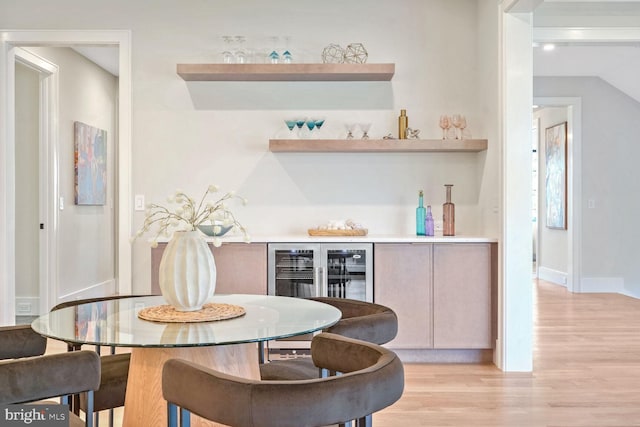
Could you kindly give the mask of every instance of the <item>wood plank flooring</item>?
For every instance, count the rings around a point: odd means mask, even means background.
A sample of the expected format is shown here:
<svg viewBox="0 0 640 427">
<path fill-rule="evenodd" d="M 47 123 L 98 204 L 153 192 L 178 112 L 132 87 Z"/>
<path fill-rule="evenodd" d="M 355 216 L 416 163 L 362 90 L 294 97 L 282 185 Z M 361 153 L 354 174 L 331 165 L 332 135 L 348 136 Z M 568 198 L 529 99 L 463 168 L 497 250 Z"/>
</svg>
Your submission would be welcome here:
<svg viewBox="0 0 640 427">
<path fill-rule="evenodd" d="M 394 405 L 374 415 L 375 427 L 408 426 L 448 426 L 571 427 L 640 426 L 640 300 L 614 294 L 571 294 L 562 287 L 540 281 L 534 288 L 534 373 L 504 373 L 492 365 L 443 365 L 405 364 L 406 382 L 404 396 Z"/>
<path fill-rule="evenodd" d="M 534 283 L 534 373 L 504 373 L 492 365 L 432 364 L 405 364 L 406 382 L 403 397 L 394 405 L 374 415 L 374 427 L 424 426 L 505 427 L 619 427 L 640 426 L 640 300 L 614 294 L 571 294 L 562 287 L 540 281 Z"/>
</svg>

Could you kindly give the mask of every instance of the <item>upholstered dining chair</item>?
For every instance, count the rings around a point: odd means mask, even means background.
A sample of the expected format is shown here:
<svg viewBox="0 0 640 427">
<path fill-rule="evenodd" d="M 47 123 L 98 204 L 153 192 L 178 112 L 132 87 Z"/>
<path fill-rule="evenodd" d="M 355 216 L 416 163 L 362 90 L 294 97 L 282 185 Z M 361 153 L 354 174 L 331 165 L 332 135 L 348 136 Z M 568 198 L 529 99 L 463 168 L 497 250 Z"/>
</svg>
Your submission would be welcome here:
<svg viewBox="0 0 640 427">
<path fill-rule="evenodd" d="M 44 355 L 46 348 L 46 339 L 38 334 L 28 325 L 0 327 L 0 364 L 0 404 L 19 404 L 39 401 L 60 396 L 63 404 L 69 404 L 68 397 L 77 393 L 87 394 L 87 414 L 84 421 L 70 411 L 70 427 L 84 426 L 89 427 L 93 425 L 92 409 L 93 405 L 93 392 L 99 387 L 100 377 L 100 360 L 98 355 L 91 351 Z M 44 404 L 47 402 L 36 402 Z"/>
<path fill-rule="evenodd" d="M 162 378 L 163 397 L 168 401 L 168 426 L 177 427 L 179 411 L 181 425 L 187 424 L 191 413 L 212 421 L 235 427 L 317 427 L 356 420 L 356 427 L 370 426 L 373 413 L 393 404 L 401 397 L 404 386 L 403 366 L 396 354 L 378 345 L 329 333 L 321 333 L 313 337 L 311 348 L 312 360 L 317 366 L 342 373 L 336 376 L 292 381 L 270 381 L 246 379 L 223 373 L 183 360 L 171 359 L 164 363 Z"/>
<path fill-rule="evenodd" d="M 395 338 L 398 328 L 398 320 L 394 311 L 383 305 L 350 299 L 327 297 L 315 297 L 310 299 L 331 305 L 341 310 L 342 316 L 338 322 L 324 331 L 381 345 L 385 344 Z M 310 357 L 299 357 L 294 359 L 274 360 L 260 365 L 261 380 L 295 380 L 317 378 L 323 374 L 313 363 Z"/>
<path fill-rule="evenodd" d="M 130 362 L 130 353 L 115 354 L 115 347 L 110 347 L 110 354 L 101 356 L 101 372 L 100 387 L 94 394 L 94 407 L 92 412 L 95 414 L 95 426 L 99 427 L 99 411 L 109 410 L 109 426 L 113 427 L 114 423 L 114 409 L 120 407 L 124 406 L 126 389 Z M 124 298 L 128 298 L 133 296 L 117 296 L 83 299 L 61 303 L 52 308 L 52 311 L 87 303 L 100 302 Z M 81 410 L 87 413 L 87 403 L 85 395 L 80 395 L 76 397 L 72 406 L 76 415 Z M 81 346 L 74 343 L 67 343 L 67 347 L 68 351 L 80 350 Z M 101 352 L 100 346 L 96 346 L 96 351 L 100 356 Z"/>
</svg>

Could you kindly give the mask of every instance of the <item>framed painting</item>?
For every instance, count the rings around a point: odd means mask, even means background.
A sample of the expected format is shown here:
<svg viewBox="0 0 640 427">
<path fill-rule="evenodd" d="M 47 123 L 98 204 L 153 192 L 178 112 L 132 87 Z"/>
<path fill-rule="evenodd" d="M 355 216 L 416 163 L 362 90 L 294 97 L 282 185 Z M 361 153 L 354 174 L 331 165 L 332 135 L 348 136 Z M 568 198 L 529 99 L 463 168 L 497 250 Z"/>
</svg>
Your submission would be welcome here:
<svg viewBox="0 0 640 427">
<path fill-rule="evenodd" d="M 75 154 L 74 158 L 75 178 L 75 201 L 76 205 L 105 205 L 106 201 L 106 190 L 107 170 L 106 166 L 107 154 L 107 131 L 76 121 L 74 124 Z"/>
<path fill-rule="evenodd" d="M 546 128 L 545 135 L 546 185 L 546 226 L 549 228 L 560 229 L 567 229 L 567 121 L 559 124 Z"/>
</svg>

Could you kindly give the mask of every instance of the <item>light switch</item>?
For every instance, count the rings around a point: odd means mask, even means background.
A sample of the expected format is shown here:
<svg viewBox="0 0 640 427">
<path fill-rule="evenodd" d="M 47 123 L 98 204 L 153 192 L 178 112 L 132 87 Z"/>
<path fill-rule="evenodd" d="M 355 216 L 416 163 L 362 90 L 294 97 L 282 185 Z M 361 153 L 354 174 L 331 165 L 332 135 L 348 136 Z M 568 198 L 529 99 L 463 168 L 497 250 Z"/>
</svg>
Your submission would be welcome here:
<svg viewBox="0 0 640 427">
<path fill-rule="evenodd" d="M 144 195 L 135 195 L 135 199 L 134 208 L 136 211 L 144 211 L 144 207 L 145 203 L 144 199 L 145 199 Z"/>
</svg>

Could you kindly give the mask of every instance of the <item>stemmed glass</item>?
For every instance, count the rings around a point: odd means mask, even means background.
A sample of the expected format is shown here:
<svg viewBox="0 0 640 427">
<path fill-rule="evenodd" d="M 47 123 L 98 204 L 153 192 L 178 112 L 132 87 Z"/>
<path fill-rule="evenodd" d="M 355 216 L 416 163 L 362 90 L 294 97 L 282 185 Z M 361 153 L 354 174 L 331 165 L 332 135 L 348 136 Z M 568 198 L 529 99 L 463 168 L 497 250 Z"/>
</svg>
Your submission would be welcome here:
<svg viewBox="0 0 640 427">
<path fill-rule="evenodd" d="M 238 46 L 234 53 L 235 53 L 235 57 L 236 63 L 242 64 L 247 62 L 247 57 L 246 52 L 243 47 L 243 45 L 246 40 L 247 39 L 243 36 L 235 36 L 235 40 Z"/>
<path fill-rule="evenodd" d="M 465 129 L 467 125 L 465 116 L 463 115 L 461 115 L 460 126 L 460 139 L 464 139 L 464 129 Z"/>
<path fill-rule="evenodd" d="M 225 45 L 225 47 L 222 53 L 223 63 L 227 64 L 235 62 L 234 54 L 233 54 L 231 45 L 234 39 L 230 36 L 222 36 L 222 39 Z"/>
<path fill-rule="evenodd" d="M 314 121 L 316 130 L 316 134 L 319 138 L 320 136 L 320 131 L 322 127 L 325 122 L 325 117 L 312 117 L 311 121 L 312 120 Z"/>
<path fill-rule="evenodd" d="M 369 139 L 369 137 L 368 133 L 370 129 L 372 124 L 367 122 L 368 123 L 360 123 L 359 125 L 363 133 L 361 139 L 365 140 Z"/>
<path fill-rule="evenodd" d="M 451 123 L 456 130 L 455 131 L 455 139 L 460 139 L 461 139 L 461 135 L 460 133 L 460 138 L 458 136 L 458 129 L 460 128 L 461 122 L 461 115 L 459 114 L 453 114 L 451 119 Z"/>
<path fill-rule="evenodd" d="M 298 129 L 298 136 L 301 137 L 302 131 L 303 126 L 304 126 L 306 121 L 306 117 L 298 117 L 295 119 L 295 123 Z"/>
<path fill-rule="evenodd" d="M 346 139 L 353 139 L 354 137 L 353 133 L 357 124 L 348 122 L 346 123 L 345 124 L 345 128 L 347 131 Z"/>
<path fill-rule="evenodd" d="M 450 122 L 449 117 L 446 115 L 442 115 L 440 116 L 439 125 L 443 131 L 443 135 L 442 140 L 446 139 L 447 130 L 449 129 L 451 125 Z"/>
<path fill-rule="evenodd" d="M 289 138 L 292 138 L 293 136 L 293 130 L 296 126 L 297 120 L 294 118 L 290 119 L 288 118 L 284 120 L 286 125 L 290 132 L 289 134 Z"/>
<path fill-rule="evenodd" d="M 273 44 L 273 48 L 270 54 L 269 55 L 269 62 L 273 64 L 277 64 L 280 60 L 280 56 L 277 51 L 277 45 L 280 39 L 276 36 L 270 37 Z"/>
<path fill-rule="evenodd" d="M 285 50 L 282 55 L 282 59 L 284 63 L 290 64 L 293 60 L 292 55 L 289 49 L 289 44 L 291 37 L 289 36 L 284 36 L 285 44 Z"/>
<path fill-rule="evenodd" d="M 306 121 L 306 125 L 308 129 L 308 133 L 307 133 L 309 138 L 313 138 L 314 132 L 313 134 L 313 130 L 315 127 L 315 120 L 313 119 L 309 119 Z"/>
</svg>

